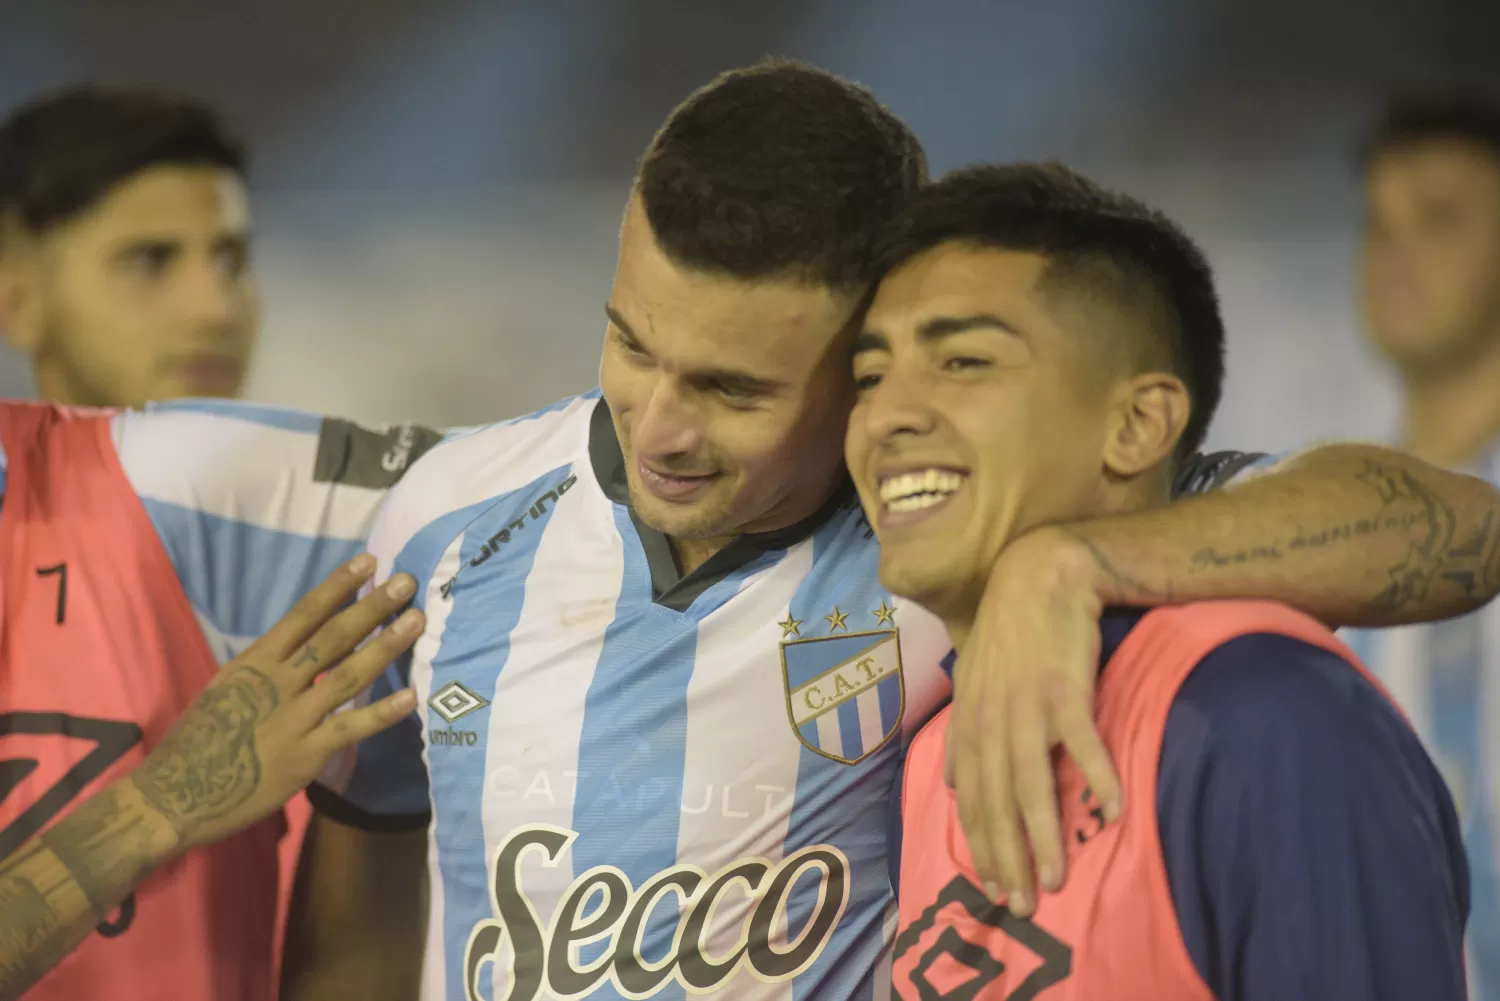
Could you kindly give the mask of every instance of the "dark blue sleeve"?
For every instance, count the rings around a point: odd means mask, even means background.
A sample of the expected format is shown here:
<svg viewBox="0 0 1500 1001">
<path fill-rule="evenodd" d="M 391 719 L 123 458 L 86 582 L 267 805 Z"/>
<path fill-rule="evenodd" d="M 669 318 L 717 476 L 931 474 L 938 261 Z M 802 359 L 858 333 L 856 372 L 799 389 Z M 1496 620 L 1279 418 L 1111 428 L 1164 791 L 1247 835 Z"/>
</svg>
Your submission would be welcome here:
<svg viewBox="0 0 1500 1001">
<path fill-rule="evenodd" d="M 1456 1001 L 1465 998 L 1463 933 L 1468 910 L 1468 878 L 1455 810 L 1443 782 L 1409 726 L 1380 694 L 1341 658 L 1283 635 L 1251 635 L 1231 641 L 1205 658 L 1180 689 L 1167 723 L 1160 764 L 1157 803 L 1163 853 L 1180 926 L 1193 961 L 1219 1001 Z"/>
<path fill-rule="evenodd" d="M 1173 489 L 1174 498 L 1205 493 L 1224 485 L 1246 470 L 1269 463 L 1274 458 L 1266 453 L 1249 453 L 1234 451 L 1222 451 L 1208 454 L 1196 453 L 1180 465 L 1176 472 Z"/>
</svg>

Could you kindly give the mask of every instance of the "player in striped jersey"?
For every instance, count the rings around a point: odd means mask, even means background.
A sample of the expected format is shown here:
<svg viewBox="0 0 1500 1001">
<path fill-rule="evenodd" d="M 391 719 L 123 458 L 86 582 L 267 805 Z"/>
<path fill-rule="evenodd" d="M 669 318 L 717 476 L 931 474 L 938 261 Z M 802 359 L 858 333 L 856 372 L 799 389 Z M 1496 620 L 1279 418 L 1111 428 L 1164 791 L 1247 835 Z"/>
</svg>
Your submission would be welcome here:
<svg viewBox="0 0 1500 1001">
<path fill-rule="evenodd" d="M 412 687 L 420 701 L 416 719 L 366 743 L 315 789 L 315 818 L 287 957 L 292 1001 L 338 996 L 427 999 L 685 997 L 860 999 L 888 997 L 895 918 L 886 826 L 906 738 L 948 698 L 947 638 L 937 620 L 880 587 L 877 548 L 848 483 L 840 448 L 853 394 L 849 355 L 878 229 L 922 183 L 921 153 L 910 133 L 863 90 L 805 66 L 775 62 L 725 75 L 677 108 L 648 150 L 625 212 L 598 391 L 440 443 L 391 494 L 370 536 L 383 573 L 411 573 L 428 628 L 380 690 Z M 1351 514 L 1349 450 L 1167 513 L 1145 544 L 1186 565 L 1203 547 L 1246 547 L 1268 518 L 1307 524 Z M 1299 581 L 1268 585 L 1329 593 L 1320 610 L 1335 618 L 1359 615 L 1371 580 L 1408 549 L 1396 532 L 1347 554 L 1290 554 Z M 1477 526 L 1497 496 L 1481 484 L 1374 450 L 1352 449 L 1356 469 L 1372 455 L 1421 477 L 1466 526 Z M 1177 595 L 1268 586 L 1249 560 L 1227 560 L 1225 572 L 1182 581 Z M 387 898 L 426 866 L 429 907 Z M 1436 589 L 1392 615 L 1419 615 L 1465 603 Z M 940 474 L 923 491 L 947 489 Z"/>
<path fill-rule="evenodd" d="M 1418 94 L 1394 103 L 1366 140 L 1362 155 L 1366 221 L 1363 232 L 1362 299 L 1368 337 L 1400 374 L 1403 405 L 1395 440 L 1423 459 L 1500 482 L 1500 100 L 1477 94 Z M 1478 1001 L 1500 1000 L 1500 607 L 1492 605 L 1475 614 L 1407 629 L 1355 632 L 1348 640 L 1397 697 L 1443 770 L 1460 808 L 1473 887 L 1467 951 L 1471 996 Z M 1500 573 L 1500 557 L 1492 557 L 1490 573 Z"/>
</svg>

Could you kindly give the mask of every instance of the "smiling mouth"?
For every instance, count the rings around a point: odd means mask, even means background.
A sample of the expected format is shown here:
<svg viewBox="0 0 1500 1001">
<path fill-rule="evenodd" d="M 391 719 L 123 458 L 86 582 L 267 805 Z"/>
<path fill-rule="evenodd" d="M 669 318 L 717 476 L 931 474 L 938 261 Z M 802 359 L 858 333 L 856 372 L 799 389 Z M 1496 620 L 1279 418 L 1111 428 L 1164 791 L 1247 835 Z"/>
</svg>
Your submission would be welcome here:
<svg viewBox="0 0 1500 1001">
<path fill-rule="evenodd" d="M 937 507 L 945 502 L 965 484 L 968 474 L 949 469 L 935 467 L 910 471 L 879 479 L 878 496 L 886 511 L 893 515 L 909 514 Z"/>
<path fill-rule="evenodd" d="M 689 476 L 675 475 L 657 470 L 643 462 L 637 462 L 637 468 L 642 485 L 652 494 L 663 500 L 683 502 L 697 499 L 709 489 L 710 485 L 716 481 L 720 474 L 714 473 Z"/>
</svg>

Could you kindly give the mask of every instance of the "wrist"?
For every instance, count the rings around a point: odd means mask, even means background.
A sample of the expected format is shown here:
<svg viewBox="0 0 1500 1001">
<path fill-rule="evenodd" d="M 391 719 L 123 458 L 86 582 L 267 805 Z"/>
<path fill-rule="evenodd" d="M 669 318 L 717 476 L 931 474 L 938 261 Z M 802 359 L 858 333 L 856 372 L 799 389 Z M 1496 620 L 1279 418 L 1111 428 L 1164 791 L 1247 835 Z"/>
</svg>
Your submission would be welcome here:
<svg viewBox="0 0 1500 1001">
<path fill-rule="evenodd" d="M 1102 568 L 1102 558 L 1095 545 L 1082 534 L 1070 528 L 1048 526 L 1034 530 L 1012 543 L 1002 558 L 1012 557 L 1025 566 L 1027 576 L 1035 587 L 1049 592 L 1086 593 L 1092 595 L 1101 607 L 1123 602 L 1124 596 L 1115 593 L 1110 577 Z"/>
<path fill-rule="evenodd" d="M 141 833 L 139 842 L 143 856 L 143 862 L 148 869 L 154 869 L 171 861 L 187 849 L 184 839 L 171 819 L 154 806 L 138 785 L 135 770 L 114 783 L 114 792 L 125 813 Z"/>
</svg>

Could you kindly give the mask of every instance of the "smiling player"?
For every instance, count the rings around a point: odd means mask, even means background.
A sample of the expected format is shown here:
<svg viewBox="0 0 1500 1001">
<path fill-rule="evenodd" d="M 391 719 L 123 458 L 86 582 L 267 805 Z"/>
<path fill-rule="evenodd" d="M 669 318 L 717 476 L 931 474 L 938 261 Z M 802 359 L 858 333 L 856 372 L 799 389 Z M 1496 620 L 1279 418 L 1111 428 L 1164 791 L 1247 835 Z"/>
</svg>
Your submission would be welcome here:
<svg viewBox="0 0 1500 1001">
<path fill-rule="evenodd" d="M 1331 631 L 1287 607 L 1267 603 L 1201 602 L 1143 612 L 1110 611 L 1101 626 L 1095 715 L 1125 784 L 1126 813 L 1111 822 L 1071 762 L 1058 775 L 1071 876 L 1065 889 L 1042 895 L 1033 919 L 1020 919 L 984 891 L 942 772 L 950 711 L 940 713 L 912 742 L 901 794 L 904 829 L 894 976 L 901 997 L 1137 1001 L 1371 1001 L 1464 998 L 1462 939 L 1469 889 L 1456 815 L 1444 784 L 1411 729 Z M 892 592 L 938 614 L 962 654 L 993 562 L 1014 541 L 1039 526 L 1150 509 L 1168 501 L 1174 468 L 1201 442 L 1219 396 L 1224 335 L 1209 267 L 1192 242 L 1160 214 L 1057 166 L 1012 166 L 959 171 L 925 190 L 897 223 L 881 263 L 887 269 L 859 337 L 854 368 L 859 394 L 846 437 L 848 464 L 881 544 L 880 579 Z M 1399 492 L 1374 466 L 1366 475 Z"/>
</svg>

